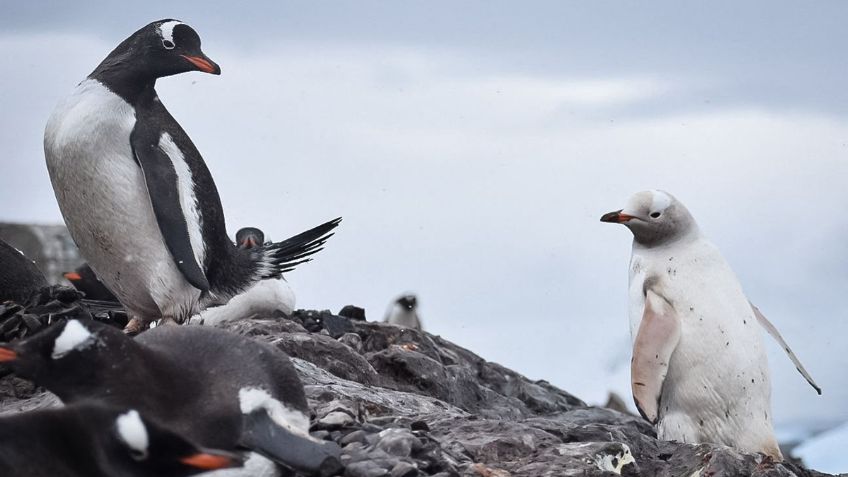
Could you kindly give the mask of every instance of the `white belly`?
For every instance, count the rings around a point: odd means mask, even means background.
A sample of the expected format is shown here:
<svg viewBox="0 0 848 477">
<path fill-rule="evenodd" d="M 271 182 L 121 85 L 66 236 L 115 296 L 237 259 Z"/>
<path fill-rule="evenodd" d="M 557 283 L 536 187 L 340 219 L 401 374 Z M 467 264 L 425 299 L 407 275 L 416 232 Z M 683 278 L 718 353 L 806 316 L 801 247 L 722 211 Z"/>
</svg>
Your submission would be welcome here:
<svg viewBox="0 0 848 477">
<path fill-rule="evenodd" d="M 661 439 L 689 442 L 714 442 L 752 451 L 761 451 L 774 443 L 771 419 L 769 370 L 759 325 L 735 275 L 717 249 L 704 238 L 686 244 L 647 250 L 635 248 L 631 264 L 630 305 L 631 332 L 634 336 L 640 324 L 644 307 L 643 286 L 648 277 L 657 277 L 658 281 L 655 289 L 671 302 L 681 322 L 681 335 L 679 343 L 670 359 L 668 373 L 664 382 L 659 413 L 658 434 Z"/>
<path fill-rule="evenodd" d="M 97 81 L 89 79 L 79 85 L 73 95 L 58 105 L 47 124 L 44 143 L 48 169 L 59 206 L 72 237 L 91 267 L 131 313 L 144 319 L 156 319 L 164 316 L 180 321 L 196 311 L 200 291 L 190 286 L 176 267 L 166 246 L 156 221 L 141 170 L 134 160 L 129 139 L 135 123 L 135 114 L 132 107 Z"/>
<path fill-rule="evenodd" d="M 415 310 L 409 310 L 396 303 L 389 309 L 384 322 L 397 326 L 406 328 L 421 329 L 420 321 Z"/>
</svg>

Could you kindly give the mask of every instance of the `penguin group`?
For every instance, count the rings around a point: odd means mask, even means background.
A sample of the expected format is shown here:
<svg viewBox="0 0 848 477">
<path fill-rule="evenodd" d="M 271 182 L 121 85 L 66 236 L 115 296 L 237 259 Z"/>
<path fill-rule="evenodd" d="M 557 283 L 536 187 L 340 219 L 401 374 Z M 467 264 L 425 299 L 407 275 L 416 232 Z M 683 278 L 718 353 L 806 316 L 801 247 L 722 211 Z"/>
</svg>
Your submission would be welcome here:
<svg viewBox="0 0 848 477">
<path fill-rule="evenodd" d="M 222 206 L 211 173 L 188 135 L 163 105 L 154 88 L 158 78 L 193 71 L 220 75 L 220 67 L 202 52 L 199 35 L 186 23 L 170 19 L 149 23 L 119 44 L 55 110 L 45 127 L 44 146 L 49 174 L 64 221 L 87 264 L 64 277 L 91 300 L 118 301 L 132 318 L 124 330 L 89 320 L 60 320 L 32 337 L 0 346 L 0 364 L 58 396 L 66 407 L 0 418 L 0 473 L 5 476 L 179 476 L 241 466 L 244 451 L 264 459 L 276 469 L 291 469 L 309 475 L 336 475 L 341 468 L 340 448 L 333 442 L 314 439 L 309 433 L 309 413 L 303 387 L 288 356 L 272 346 L 209 326 L 175 326 L 216 307 L 224 310 L 232 300 L 237 312 L 260 311 L 270 297 L 291 314 L 295 296 L 281 277 L 320 251 L 342 219 L 336 218 L 279 242 L 266 242 L 260 229 L 241 229 L 234 244 L 227 235 Z M 46 283 L 33 264 L 5 243 L 0 246 L 5 271 L 0 274 L 5 299 L 19 301 Z"/>
<path fill-rule="evenodd" d="M 222 205 L 212 175 L 191 139 L 162 103 L 155 90 L 157 79 L 192 71 L 218 75 L 222 69 L 201 50 L 200 36 L 187 23 L 167 18 L 144 26 L 118 45 L 54 111 L 45 129 L 44 148 L 49 174 L 64 221 L 88 264 L 65 277 L 92 299 L 119 301 L 132 318 L 123 331 L 99 323 L 76 320 L 62 321 L 23 341 L 0 345 L 0 363 L 58 396 L 66 407 L 0 418 L 0 474 L 11 476 L 185 475 L 241 465 L 246 450 L 282 466 L 312 475 L 335 475 L 341 468 L 339 447 L 309 435 L 309 414 L 303 387 L 288 356 L 274 347 L 209 326 L 173 326 L 189 322 L 211 325 L 251 314 L 292 313 L 295 295 L 282 277 L 321 250 L 342 219 L 335 218 L 280 242 L 267 241 L 259 228 L 241 228 L 233 242 L 227 235 Z M 603 215 L 601 221 L 626 225 L 634 236 L 630 273 L 630 315 L 633 350 L 631 387 L 637 408 L 663 439 L 724 444 L 782 459 L 771 424 L 769 375 L 760 326 L 777 339 L 812 387 L 820 390 L 771 323 L 747 300 L 732 270 L 680 201 L 662 190 L 634 194 L 623 209 Z M 415 295 L 402 295 L 392 303 L 383 321 L 391 325 L 422 329 Z M 43 283 L 33 274 L 32 282 L 13 284 L 15 277 L 0 270 L 0 284 L 10 300 Z M 0 242 L 0 251 L 23 270 L 30 266 Z M 46 451 L 56 459 L 39 458 Z"/>
</svg>

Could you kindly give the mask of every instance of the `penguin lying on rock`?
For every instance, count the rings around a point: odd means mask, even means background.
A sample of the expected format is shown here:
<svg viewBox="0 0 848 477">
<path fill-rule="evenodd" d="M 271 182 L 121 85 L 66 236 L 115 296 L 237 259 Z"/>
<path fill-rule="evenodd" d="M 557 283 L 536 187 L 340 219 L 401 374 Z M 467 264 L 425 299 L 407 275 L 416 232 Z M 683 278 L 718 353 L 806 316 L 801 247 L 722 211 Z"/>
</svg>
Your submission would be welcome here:
<svg viewBox="0 0 848 477">
<path fill-rule="evenodd" d="M 303 387 L 287 354 L 270 345 L 212 327 L 190 326 L 157 326 L 134 339 L 115 328 L 92 321 L 69 320 L 52 326 L 31 338 L 9 345 L 0 345 L 0 362 L 9 366 L 17 375 L 31 380 L 55 394 L 66 404 L 94 398 L 113 405 L 132 408 L 157 421 L 167 423 L 173 429 L 200 445 L 227 450 L 246 448 L 299 471 L 314 475 L 332 475 L 340 469 L 340 449 L 335 443 L 316 440 L 309 435 L 309 412 Z"/>
<path fill-rule="evenodd" d="M 183 22 L 167 19 L 150 23 L 119 44 L 70 95 L 56 107 L 46 126 L 44 140 L 46 163 L 59 206 L 71 235 L 91 267 L 134 318 L 127 326 L 128 333 L 141 331 L 152 321 L 162 319 L 181 323 L 208 306 L 222 304 L 260 280 L 275 279 L 317 253 L 341 219 L 335 219 L 286 240 L 250 249 L 237 248 L 227 236 L 222 206 L 212 175 L 191 139 L 163 105 L 155 89 L 156 79 L 191 71 L 220 74 L 220 68 L 201 51 L 201 41 L 196 31 Z"/>
<path fill-rule="evenodd" d="M 0 475 L 7 477 L 95 477 L 134 476 L 180 477 L 241 465 L 241 457 L 228 452 L 202 449 L 179 435 L 143 417 L 135 410 L 111 406 L 90 401 L 59 408 L 17 414 L 0 418 Z"/>
<path fill-rule="evenodd" d="M 283 277 L 276 279 L 263 280 L 254 284 L 249 288 L 234 297 L 230 301 L 223 305 L 208 308 L 192 319 L 192 323 L 196 322 L 206 325 L 217 325 L 232 320 L 252 316 L 266 318 L 279 312 L 291 317 L 295 307 L 295 294 Z M 260 248 L 266 243 L 264 234 L 260 229 L 252 227 L 239 229 L 236 235 L 236 245 L 241 249 L 246 250 Z"/>
</svg>

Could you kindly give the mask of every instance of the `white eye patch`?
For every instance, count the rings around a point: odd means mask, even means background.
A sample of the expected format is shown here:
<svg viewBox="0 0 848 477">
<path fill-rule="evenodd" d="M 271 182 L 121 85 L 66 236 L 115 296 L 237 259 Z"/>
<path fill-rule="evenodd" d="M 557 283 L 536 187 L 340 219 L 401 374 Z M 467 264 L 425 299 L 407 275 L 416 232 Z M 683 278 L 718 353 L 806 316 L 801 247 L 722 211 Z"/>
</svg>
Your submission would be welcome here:
<svg viewBox="0 0 848 477">
<path fill-rule="evenodd" d="M 174 44 L 173 35 L 173 30 L 175 26 L 183 24 L 182 22 L 174 20 L 162 23 L 159 27 L 159 32 L 164 42 L 169 42 L 173 45 Z"/>
<path fill-rule="evenodd" d="M 126 413 L 119 416 L 116 421 L 118 435 L 129 448 L 144 457 L 146 457 L 149 444 L 149 436 L 140 416 L 136 410 L 131 410 Z"/>
<path fill-rule="evenodd" d="M 666 193 L 662 191 L 657 190 L 653 190 L 652 195 L 651 212 L 662 212 L 671 205 L 672 201 L 671 197 Z"/>
<path fill-rule="evenodd" d="M 239 400 L 240 408 L 243 414 L 249 414 L 259 409 L 264 409 L 275 423 L 299 435 L 312 439 L 308 433 L 309 425 L 309 420 L 308 416 L 297 410 L 289 408 L 279 401 L 275 399 L 265 390 L 253 387 L 246 387 L 239 390 Z"/>
<path fill-rule="evenodd" d="M 54 343 L 54 348 L 52 354 L 52 359 L 57 359 L 62 357 L 74 350 L 80 350 L 92 345 L 95 341 L 95 336 L 77 320 L 69 320 L 66 324 L 62 332 L 56 339 Z"/>
</svg>

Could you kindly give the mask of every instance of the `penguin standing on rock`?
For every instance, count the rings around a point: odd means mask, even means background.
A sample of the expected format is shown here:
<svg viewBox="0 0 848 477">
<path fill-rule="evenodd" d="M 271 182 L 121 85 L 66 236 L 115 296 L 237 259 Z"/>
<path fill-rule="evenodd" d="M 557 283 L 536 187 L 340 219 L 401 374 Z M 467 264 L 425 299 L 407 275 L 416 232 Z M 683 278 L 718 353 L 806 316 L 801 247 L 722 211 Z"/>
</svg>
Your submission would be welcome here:
<svg viewBox="0 0 848 477">
<path fill-rule="evenodd" d="M 685 206 L 665 191 L 651 190 L 633 194 L 623 209 L 604 214 L 600 221 L 625 225 L 634 235 L 630 268 L 630 326 L 633 343 L 631 366 L 631 383 L 634 401 L 641 415 L 656 426 L 659 439 L 689 443 L 711 442 L 735 447 L 747 452 L 761 452 L 777 460 L 783 460 L 772 427 L 770 378 L 766 353 L 761 338 L 761 325 L 777 340 L 809 384 L 820 394 L 820 389 L 772 324 L 747 299 L 736 276 L 715 245 L 706 238 Z"/>
<path fill-rule="evenodd" d="M 387 312 L 383 322 L 398 326 L 420 330 L 422 329 L 421 322 L 417 310 L 417 296 L 410 294 L 398 297 Z"/>
<path fill-rule="evenodd" d="M 64 407 L 17 414 L 0 418 L 0 475 L 7 477 L 112 477 L 116 476 L 139 477 L 180 477 L 241 465 L 241 458 L 228 452 L 202 449 L 179 435 L 142 417 L 136 410 L 114 407 L 94 402 L 88 402 Z"/>
<path fill-rule="evenodd" d="M 259 281 L 241 293 L 233 297 L 230 301 L 223 305 L 208 308 L 192 319 L 192 323 L 198 322 L 202 324 L 214 326 L 232 320 L 254 316 L 261 318 L 269 318 L 279 311 L 289 317 L 293 312 L 295 307 L 295 294 L 283 277 L 276 280 L 272 279 Z M 236 245 L 241 249 L 248 250 L 262 247 L 265 243 L 265 235 L 259 228 L 247 227 L 239 230 L 236 235 Z"/>
<path fill-rule="evenodd" d="M 221 69 L 201 51 L 201 41 L 196 31 L 183 22 L 169 19 L 150 23 L 119 44 L 71 94 L 57 106 L 47 124 L 44 139 L 45 156 L 56 198 L 71 235 L 92 268 L 133 317 L 126 331 L 139 332 L 151 321 L 162 319 L 180 323 L 210 305 L 223 303 L 261 279 L 278 278 L 319 251 L 341 219 L 335 219 L 281 242 L 252 249 L 239 249 L 227 237 L 221 202 L 213 178 L 193 142 L 161 102 L 155 90 L 156 79 L 191 71 L 220 75 Z"/>
<path fill-rule="evenodd" d="M 0 363 L 8 366 L 15 373 L 54 393 L 66 404 L 95 399 L 112 405 L 136 409 L 144 415 L 161 422 L 200 445 L 227 450 L 247 448 L 272 460 L 311 475 L 328 476 L 340 469 L 340 450 L 335 443 L 316 440 L 309 435 L 309 410 L 302 384 L 288 356 L 273 346 L 213 327 L 197 326 L 157 326 L 133 339 L 114 327 L 92 321 L 69 320 L 54 325 L 28 339 L 11 344 L 0 345 Z"/>
</svg>

